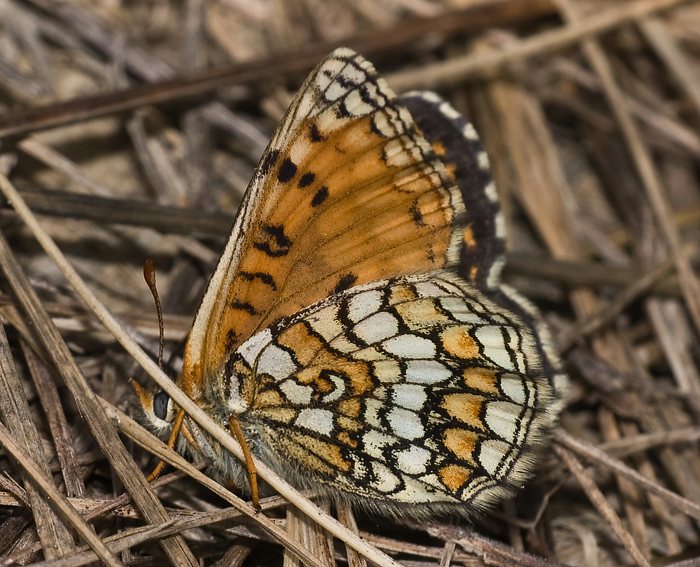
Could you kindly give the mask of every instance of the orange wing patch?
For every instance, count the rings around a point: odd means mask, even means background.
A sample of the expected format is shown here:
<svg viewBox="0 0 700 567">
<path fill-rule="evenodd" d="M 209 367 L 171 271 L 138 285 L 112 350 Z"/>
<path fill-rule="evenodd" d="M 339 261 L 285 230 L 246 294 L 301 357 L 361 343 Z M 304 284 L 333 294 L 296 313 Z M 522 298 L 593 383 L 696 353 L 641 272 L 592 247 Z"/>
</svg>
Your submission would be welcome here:
<svg viewBox="0 0 700 567">
<path fill-rule="evenodd" d="M 310 154 L 306 160 L 292 167 L 290 159 L 279 156 L 276 174 L 271 175 L 278 185 L 284 180 L 286 188 L 276 188 L 282 196 L 268 218 L 262 219 L 241 259 L 240 269 L 229 289 L 224 327 L 237 333 L 235 343 L 273 322 L 344 288 L 404 273 L 407 266 L 419 274 L 445 265 L 453 236 L 454 204 L 439 172 L 417 161 L 396 166 L 388 165 L 385 139 L 372 132 L 371 118 L 363 118 L 328 137 L 316 152 Z"/>
<path fill-rule="evenodd" d="M 439 472 L 439 476 L 441 481 L 451 492 L 456 494 L 460 489 L 464 485 L 469 481 L 471 474 L 470 470 L 464 467 L 456 465 L 448 465 L 441 468 Z"/>
</svg>

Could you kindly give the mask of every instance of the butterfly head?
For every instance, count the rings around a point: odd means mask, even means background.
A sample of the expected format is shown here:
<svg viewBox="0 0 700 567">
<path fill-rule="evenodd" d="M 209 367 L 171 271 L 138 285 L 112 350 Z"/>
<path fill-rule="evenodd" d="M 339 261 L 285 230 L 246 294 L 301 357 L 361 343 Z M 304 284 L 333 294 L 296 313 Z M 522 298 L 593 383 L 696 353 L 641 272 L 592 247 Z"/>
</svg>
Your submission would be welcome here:
<svg viewBox="0 0 700 567">
<path fill-rule="evenodd" d="M 172 400 L 168 394 L 162 390 L 152 391 L 143 387 L 132 379 L 131 383 L 136 393 L 140 403 L 142 420 L 149 429 L 161 437 L 167 437 L 171 429 L 177 413 Z"/>
</svg>

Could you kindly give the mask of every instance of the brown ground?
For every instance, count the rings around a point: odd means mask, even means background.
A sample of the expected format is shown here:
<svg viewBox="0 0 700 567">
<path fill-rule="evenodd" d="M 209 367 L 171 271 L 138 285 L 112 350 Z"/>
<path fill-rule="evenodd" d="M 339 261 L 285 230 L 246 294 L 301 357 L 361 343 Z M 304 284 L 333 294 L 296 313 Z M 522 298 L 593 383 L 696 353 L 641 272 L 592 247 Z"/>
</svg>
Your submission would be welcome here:
<svg viewBox="0 0 700 567">
<path fill-rule="evenodd" d="M 333 513 L 368 542 L 405 565 L 700 565 L 700 289 L 694 268 L 700 260 L 700 3 L 676 0 L 384 0 L 191 0 L 175 2 L 0 0 L 0 167 L 89 287 L 141 344 L 153 349 L 157 330 L 151 298 L 142 281 L 141 262 L 148 255 L 158 264 L 168 351 L 178 352 L 254 165 L 304 74 L 336 44 L 350 45 L 373 61 L 397 91 L 426 87 L 440 92 L 474 121 L 488 149 L 510 231 L 507 280 L 538 304 L 552 325 L 574 384 L 553 445 L 524 494 L 470 528 L 456 522 L 395 525 L 339 509 Z M 148 380 L 71 289 L 19 217 L 5 201 L 0 210 L 0 382 L 0 560 L 20 564 L 53 559 L 52 565 L 81 565 L 95 559 L 86 542 L 109 564 L 294 565 L 293 540 L 303 540 L 317 566 L 344 563 L 359 567 L 365 560 L 336 539 L 334 544 L 278 497 L 265 502 L 265 524 L 220 489 L 207 489 L 179 473 L 161 477 L 157 500 L 140 475 L 153 462 L 129 440 L 136 465 L 116 436 L 116 410 L 134 403 L 127 377 Z M 118 426 L 131 436 L 139 435 L 122 417 Z M 108 402 L 106 416 L 93 392 Z M 373 555 L 378 564 L 389 565 L 387 556 Z"/>
</svg>

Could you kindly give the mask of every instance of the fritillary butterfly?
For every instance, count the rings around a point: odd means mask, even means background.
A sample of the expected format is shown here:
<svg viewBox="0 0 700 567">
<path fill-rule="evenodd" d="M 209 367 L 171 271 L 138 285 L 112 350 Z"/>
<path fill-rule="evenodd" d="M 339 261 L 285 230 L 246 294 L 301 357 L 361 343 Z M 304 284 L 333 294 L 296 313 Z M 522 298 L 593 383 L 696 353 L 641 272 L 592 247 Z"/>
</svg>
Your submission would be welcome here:
<svg viewBox="0 0 700 567">
<path fill-rule="evenodd" d="M 504 228 L 487 158 L 474 129 L 452 107 L 432 93 L 412 93 L 397 97 L 368 61 L 347 48 L 335 50 L 313 71 L 296 96 L 258 166 L 235 219 L 231 235 L 199 309 L 185 349 L 180 387 L 225 428 L 235 415 L 251 451 L 295 486 L 319 488 L 383 514 L 422 516 L 447 512 L 467 514 L 490 506 L 520 487 L 533 470 L 533 455 L 556 419 L 567 377 L 548 345 L 548 331 L 533 306 L 500 282 L 504 248 Z M 245 468 L 186 417 L 179 447 L 210 462 L 212 475 L 245 488 L 248 484 Z M 154 429 L 168 436 L 175 411 L 164 392 L 153 395 L 138 389 L 145 412 Z"/>
</svg>

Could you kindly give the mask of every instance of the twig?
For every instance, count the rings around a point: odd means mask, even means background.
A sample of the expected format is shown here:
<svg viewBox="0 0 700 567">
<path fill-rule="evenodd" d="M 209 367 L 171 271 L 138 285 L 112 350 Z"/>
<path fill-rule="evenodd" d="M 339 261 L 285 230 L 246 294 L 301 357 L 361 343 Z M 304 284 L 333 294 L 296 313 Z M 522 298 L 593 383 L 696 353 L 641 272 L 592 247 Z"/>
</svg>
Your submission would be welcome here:
<svg viewBox="0 0 700 567">
<path fill-rule="evenodd" d="M 447 526 L 434 526 L 427 529 L 429 534 L 447 541 L 452 541 L 466 551 L 469 555 L 477 558 L 485 565 L 492 567 L 510 567 L 514 565 L 521 567 L 556 567 L 560 564 L 515 549 L 502 543 L 486 537 L 473 530 L 469 530 Z"/>
<path fill-rule="evenodd" d="M 672 211 L 665 194 L 666 193 L 649 152 L 638 129 L 626 107 L 623 95 L 616 82 L 610 65 L 601 47 L 593 39 L 586 39 L 583 44 L 583 49 L 592 66 L 600 78 L 604 91 L 619 124 L 658 223 L 668 245 L 672 259 L 678 273 L 682 291 L 697 332 L 700 332 L 700 284 L 692 268 L 688 256 L 683 249 L 681 238 L 672 220 Z M 586 20 L 578 19 L 570 0 L 557 0 L 567 20 L 573 25 L 582 25 Z M 635 17 L 642 17 L 649 14 L 639 14 Z"/>
<path fill-rule="evenodd" d="M 45 495 L 53 507 L 81 536 L 86 541 L 101 560 L 112 567 L 118 567 L 123 565 L 110 551 L 92 529 L 66 500 L 64 496 L 54 487 L 52 481 L 46 478 L 37 466 L 15 442 L 9 431 L 0 422 L 0 443 L 31 478 L 35 487 L 39 489 Z"/>
<path fill-rule="evenodd" d="M 101 400 L 105 410 L 112 420 L 117 424 L 121 431 L 134 441 L 167 463 L 187 473 L 188 476 L 207 488 L 234 507 L 238 514 L 246 517 L 258 525 L 295 555 L 300 560 L 316 567 L 325 567 L 308 550 L 287 536 L 287 534 L 261 513 L 256 513 L 254 509 L 239 497 L 202 473 L 190 463 L 160 440 L 144 429 L 133 420 L 104 400 Z"/>
<path fill-rule="evenodd" d="M 468 79 L 490 77 L 509 66 L 514 66 L 532 57 L 549 53 L 563 49 L 586 38 L 598 35 L 631 21 L 678 6 L 691 0 L 640 0 L 633 2 L 627 2 L 609 9 L 603 10 L 576 23 L 532 37 L 496 53 L 480 54 L 469 54 L 441 62 L 391 74 L 386 79 L 398 91 L 411 89 L 444 87 L 463 82 Z"/>
<path fill-rule="evenodd" d="M 566 352 L 580 339 L 587 336 L 612 322 L 633 301 L 648 291 L 665 277 L 673 269 L 672 261 L 666 261 L 649 272 L 620 292 L 611 303 L 601 306 L 597 312 L 593 313 L 578 323 L 564 334 L 559 341 L 559 352 Z"/>
<path fill-rule="evenodd" d="M 595 507 L 611 528 L 636 563 L 641 567 L 652 567 L 646 559 L 630 534 L 625 528 L 619 516 L 608 502 L 589 474 L 571 452 L 559 446 L 554 445 L 554 450 L 574 475 L 588 497 Z"/>
<path fill-rule="evenodd" d="M 692 443 L 697 443 L 700 439 L 700 427 L 696 426 L 692 426 L 680 429 L 638 434 L 631 436 L 628 435 L 617 440 L 608 441 L 600 445 L 599 448 L 606 453 L 617 458 L 621 458 L 658 447 L 662 447 L 675 444 Z"/>
<path fill-rule="evenodd" d="M 85 496 L 85 487 L 81 476 L 80 466 L 77 460 L 69 427 L 60 399 L 56 385 L 49 371 L 27 345 L 23 342 L 21 346 L 29 371 L 36 386 L 36 390 L 47 420 L 56 448 L 57 458 L 61 465 L 61 471 L 66 487 L 67 496 L 81 498 Z"/>
<path fill-rule="evenodd" d="M 30 409 L 12 357 L 12 353 L 5 333 L 4 326 L 0 323 L 0 417 L 7 427 L 10 434 L 26 449 L 28 456 L 36 465 L 43 478 L 47 477 L 49 469 L 45 453 L 41 444 L 39 434 L 30 416 Z M 35 522 L 38 535 L 47 556 L 52 557 L 59 556 L 70 552 L 75 548 L 71 534 L 60 518 L 55 514 L 43 494 L 24 474 L 25 480 L 25 490 Z M 57 491 L 52 479 L 48 479 L 52 489 Z"/>
<path fill-rule="evenodd" d="M 126 450 L 68 349 L 25 275 L 20 269 L 6 240 L 0 234 L 0 265 L 11 288 L 32 322 L 34 330 L 46 347 L 46 352 L 53 365 L 61 374 L 93 436 L 145 517 L 152 522 L 163 522 L 168 516 L 135 463 Z M 196 565 L 196 561 L 183 539 L 178 536 L 161 542 L 171 561 L 185 565 Z M 7 179 L 0 175 L 0 189 L 11 201 L 17 210 L 27 211 L 36 225 L 35 219 Z M 43 236 L 55 247 L 44 231 Z"/>
<path fill-rule="evenodd" d="M 604 452 L 573 437 L 559 428 L 554 434 L 555 440 L 568 449 L 594 463 L 601 465 L 614 472 L 627 478 L 649 492 L 663 498 L 668 504 L 673 506 L 682 512 L 700 521 L 700 504 L 683 497 L 649 480 L 617 459 L 611 457 Z"/>
<path fill-rule="evenodd" d="M 639 26 L 646 39 L 662 59 L 694 106 L 696 112 L 700 117 L 700 83 L 697 78 L 696 70 L 694 65 L 679 48 L 668 31 L 666 26 L 658 17 L 649 17 L 639 21 Z"/>
<path fill-rule="evenodd" d="M 221 69 L 195 73 L 190 76 L 164 80 L 172 71 L 161 61 L 157 78 L 151 76 L 149 80 L 163 81 L 107 94 L 84 97 L 60 103 L 9 113 L 0 119 L 0 138 L 16 136 L 43 129 L 130 110 L 147 105 L 157 105 L 203 95 L 226 86 L 260 82 L 272 78 L 287 77 L 310 69 L 329 52 L 340 45 L 348 45 L 367 55 L 405 47 L 428 34 L 477 31 L 495 23 L 503 25 L 540 17 L 552 12 L 552 3 L 547 0 L 531 0 L 526 3 L 516 0 L 502 0 L 496 5 L 488 1 L 475 4 L 464 10 L 450 12 L 433 19 L 416 19 L 411 22 L 403 22 L 390 33 L 385 28 L 336 41 L 313 45 L 308 48 L 283 55 L 276 54 L 270 57 L 250 62 L 237 64 Z M 49 10 L 56 10 L 56 3 L 44 0 L 31 0 L 33 4 Z M 144 51 L 132 48 L 133 59 L 144 65 Z M 105 44 L 104 34 L 97 33 L 90 37 L 93 43 Z M 88 34 L 95 29 L 94 24 L 78 31 Z M 58 6 L 62 11 L 74 9 L 68 4 Z M 128 53 L 127 62 L 133 65 Z"/>
</svg>

